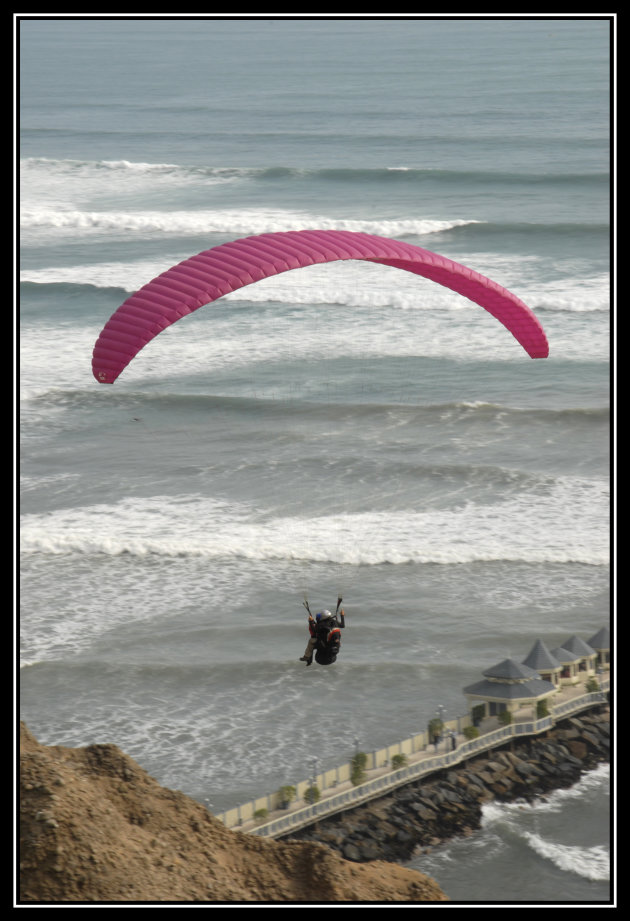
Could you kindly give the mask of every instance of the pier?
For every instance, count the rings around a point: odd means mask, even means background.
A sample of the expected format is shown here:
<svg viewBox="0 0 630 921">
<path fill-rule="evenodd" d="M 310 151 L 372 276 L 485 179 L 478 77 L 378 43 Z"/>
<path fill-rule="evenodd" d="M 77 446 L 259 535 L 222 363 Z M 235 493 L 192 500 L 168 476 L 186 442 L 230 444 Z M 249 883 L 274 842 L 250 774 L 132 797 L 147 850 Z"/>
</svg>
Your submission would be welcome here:
<svg viewBox="0 0 630 921">
<path fill-rule="evenodd" d="M 313 772 L 311 777 L 296 784 L 294 797 L 290 803 L 283 802 L 281 791 L 261 797 L 216 816 L 228 827 L 268 838 L 281 837 L 309 826 L 321 819 L 350 809 L 383 796 L 402 786 L 447 768 L 452 768 L 479 754 L 504 745 L 512 739 L 542 735 L 562 720 L 606 702 L 610 683 L 609 675 L 600 673 L 597 679 L 598 691 L 586 691 L 589 674 L 565 686 L 556 688 L 550 701 L 548 714 L 538 719 L 534 718 L 527 707 L 516 709 L 510 722 L 502 725 L 498 714 L 481 719 L 477 738 L 466 738 L 465 729 L 473 724 L 470 714 L 443 723 L 441 741 L 435 743 L 423 732 L 374 752 L 366 753 L 365 779 L 355 786 L 351 779 L 351 762 L 323 772 Z M 319 790 L 318 802 L 305 803 L 305 795 L 313 786 Z"/>
</svg>

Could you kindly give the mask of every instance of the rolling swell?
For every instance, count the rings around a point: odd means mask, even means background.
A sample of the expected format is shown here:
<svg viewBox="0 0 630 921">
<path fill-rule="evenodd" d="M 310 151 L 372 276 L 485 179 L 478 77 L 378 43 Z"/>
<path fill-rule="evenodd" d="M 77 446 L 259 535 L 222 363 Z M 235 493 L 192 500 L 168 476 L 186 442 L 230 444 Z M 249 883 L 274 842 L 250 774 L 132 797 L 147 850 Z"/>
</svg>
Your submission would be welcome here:
<svg viewBox="0 0 630 921">
<path fill-rule="evenodd" d="M 422 423 L 501 419 L 503 424 L 516 423 L 546 422 L 552 426 L 567 424 L 582 427 L 597 426 L 609 423 L 610 407 L 520 408 L 495 403 L 458 401 L 423 405 L 410 403 L 364 402 L 328 402 L 324 400 L 292 398 L 271 398 L 263 396 L 236 396 L 207 393 L 159 393 L 148 391 L 125 391 L 107 388 L 107 402 L 108 406 L 129 407 L 135 411 L 144 407 L 183 413 L 202 414 L 225 411 L 246 417 L 255 414 L 258 419 L 277 417 L 284 419 L 294 416 L 298 421 L 304 414 L 311 420 L 319 418 L 337 422 L 366 421 L 407 424 L 418 422 Z M 33 402 L 62 407 L 102 406 L 105 391 L 101 389 L 71 390 L 56 388 L 33 397 Z"/>
<path fill-rule="evenodd" d="M 234 167 L 135 162 L 123 159 L 115 160 L 90 160 L 31 157 L 21 161 L 22 171 L 72 175 L 83 175 L 91 171 L 106 177 L 114 174 L 158 177 L 169 179 L 232 179 L 288 182 L 292 180 L 357 183 L 363 185 L 367 182 L 400 184 L 441 183 L 450 188 L 454 183 L 469 189 L 471 184 L 507 185 L 512 188 L 516 185 L 543 187 L 561 185 L 592 186 L 596 188 L 608 187 L 610 179 L 608 172 L 545 172 L 462 170 L 400 166 L 311 168 L 280 164 L 266 167 Z"/>
</svg>

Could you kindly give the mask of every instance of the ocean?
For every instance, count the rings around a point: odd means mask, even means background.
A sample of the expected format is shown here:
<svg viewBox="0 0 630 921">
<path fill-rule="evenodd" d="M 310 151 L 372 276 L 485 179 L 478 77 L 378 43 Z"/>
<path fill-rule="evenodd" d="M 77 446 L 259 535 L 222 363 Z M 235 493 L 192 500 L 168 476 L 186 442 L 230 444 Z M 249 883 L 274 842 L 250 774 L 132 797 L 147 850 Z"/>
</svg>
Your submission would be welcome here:
<svg viewBox="0 0 630 921">
<path fill-rule="evenodd" d="M 610 21 L 604 17 L 444 18 L 76 18 L 28 16 L 19 21 L 19 338 L 20 716 L 43 744 L 115 743 L 163 785 L 178 789 L 219 812 L 348 760 L 356 747 L 371 751 L 421 731 L 440 709 L 450 719 L 466 712 L 463 688 L 505 657 L 524 659 L 538 638 L 554 649 L 574 633 L 586 640 L 610 621 Z M 511 290 L 537 314 L 550 342 L 549 358 L 532 361 L 506 329 L 483 309 L 442 286 L 394 268 L 351 260 L 290 271 L 242 288 L 170 326 L 137 355 L 113 386 L 101 386 L 91 374 L 91 352 L 104 323 L 132 292 L 175 263 L 219 244 L 254 234 L 301 229 L 351 230 L 403 240 L 461 262 Z M 603 766 L 572 788 L 531 806 L 487 806 L 481 831 L 413 860 L 457 903 L 596 903 L 611 898 L 609 776 Z M 300 660 L 307 639 L 305 597 L 313 610 L 335 607 L 339 595 L 347 615 L 341 653 L 334 666 L 306 668 Z"/>
</svg>

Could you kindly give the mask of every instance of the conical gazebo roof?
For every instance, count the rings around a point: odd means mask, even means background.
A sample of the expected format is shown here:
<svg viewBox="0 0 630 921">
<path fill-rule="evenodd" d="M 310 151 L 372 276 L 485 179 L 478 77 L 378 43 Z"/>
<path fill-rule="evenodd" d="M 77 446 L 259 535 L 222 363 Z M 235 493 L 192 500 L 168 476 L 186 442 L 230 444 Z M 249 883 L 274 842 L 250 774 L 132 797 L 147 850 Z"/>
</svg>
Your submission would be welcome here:
<svg viewBox="0 0 630 921">
<path fill-rule="evenodd" d="M 577 653 L 581 657 L 596 655 L 596 650 L 589 645 L 577 635 L 572 635 L 567 641 L 562 644 L 562 648 L 567 649 L 568 651 Z"/>
<path fill-rule="evenodd" d="M 524 681 L 533 678 L 538 678 L 538 674 L 536 670 L 526 665 L 517 662 L 513 659 L 509 658 L 486 670 L 482 673 L 485 677 L 498 679 Z"/>
<path fill-rule="evenodd" d="M 579 654 L 562 647 L 557 647 L 551 651 L 552 656 L 563 664 L 575 662 L 583 657 Z"/>
<path fill-rule="evenodd" d="M 523 664 L 528 666 L 534 669 L 538 672 L 542 670 L 556 670 L 562 668 L 562 664 L 558 659 L 554 657 L 542 640 L 538 639 L 530 651 L 527 657 L 523 660 Z"/>
<path fill-rule="evenodd" d="M 470 697 L 483 698 L 490 700 L 505 702 L 516 701 L 535 701 L 554 693 L 556 689 L 552 683 L 541 679 L 537 671 L 529 666 L 508 658 L 484 671 L 484 679 L 464 688 L 464 693 Z"/>
<path fill-rule="evenodd" d="M 596 650 L 610 649 L 610 632 L 608 627 L 602 627 L 595 635 L 588 640 L 588 645 Z"/>
</svg>

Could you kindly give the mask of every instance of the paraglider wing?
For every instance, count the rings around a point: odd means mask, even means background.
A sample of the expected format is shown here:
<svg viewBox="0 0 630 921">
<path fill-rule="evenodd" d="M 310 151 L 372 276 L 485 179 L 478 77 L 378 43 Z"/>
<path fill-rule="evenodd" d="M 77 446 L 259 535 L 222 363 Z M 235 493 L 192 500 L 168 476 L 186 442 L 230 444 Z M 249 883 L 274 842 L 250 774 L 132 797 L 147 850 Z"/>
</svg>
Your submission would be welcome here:
<svg viewBox="0 0 630 921">
<path fill-rule="evenodd" d="M 420 275 L 451 289 L 483 307 L 505 325 L 532 358 L 548 357 L 548 345 L 542 326 L 530 309 L 513 294 L 482 275 L 445 257 L 405 242 L 351 231 L 304 230 L 272 233 L 249 237 L 220 245 L 183 261 L 152 280 L 131 296 L 118 308 L 103 328 L 93 350 L 92 368 L 96 380 L 102 383 L 113 383 L 124 369 L 143 347 L 165 328 L 204 305 L 240 288 L 276 274 L 314 264 L 343 260 L 361 260 L 388 265 Z"/>
</svg>

